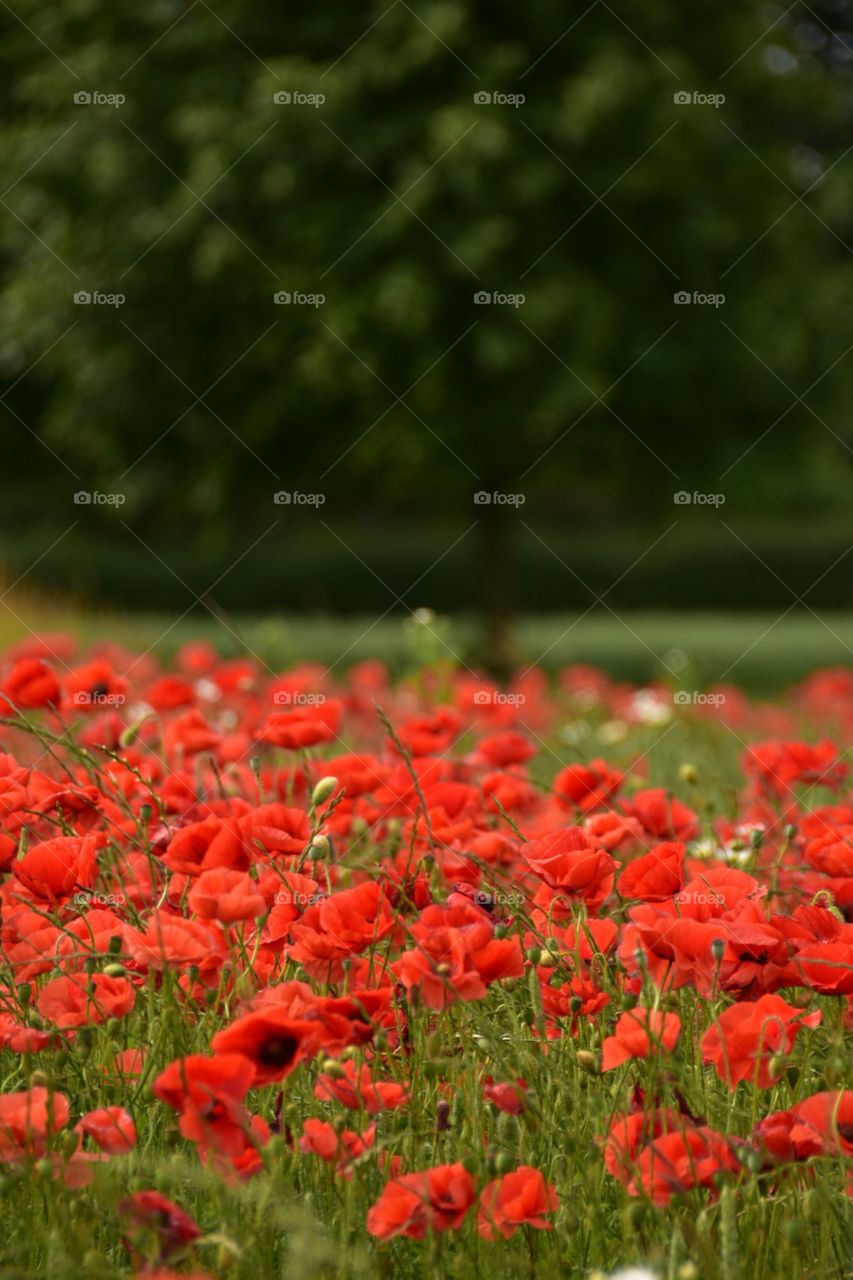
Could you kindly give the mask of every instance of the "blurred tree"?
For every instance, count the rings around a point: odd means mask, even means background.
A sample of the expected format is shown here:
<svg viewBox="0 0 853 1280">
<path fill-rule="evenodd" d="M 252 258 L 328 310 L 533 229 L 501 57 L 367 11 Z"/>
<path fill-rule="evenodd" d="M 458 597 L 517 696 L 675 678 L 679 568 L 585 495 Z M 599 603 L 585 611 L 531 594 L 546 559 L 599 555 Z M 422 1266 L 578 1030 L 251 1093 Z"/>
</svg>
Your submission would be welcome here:
<svg viewBox="0 0 853 1280">
<path fill-rule="evenodd" d="M 318 517 L 334 527 L 341 511 L 384 511 L 389 519 L 463 512 L 483 540 L 478 592 L 498 643 L 511 605 L 510 545 L 550 520 L 582 530 L 629 516 L 670 520 L 674 490 L 724 491 L 733 500 L 813 512 L 838 498 L 850 477 L 849 360 L 843 323 L 851 302 L 851 166 L 843 163 L 851 112 L 848 3 L 796 6 L 785 15 L 755 2 L 723 10 L 711 1 L 647 0 L 647 4 L 471 3 L 449 0 L 283 7 L 266 0 L 155 0 L 143 8 L 126 0 L 19 0 L 1 12 L 0 83 L 8 188 L 2 196 L 4 434 L 11 441 L 7 522 L 35 497 L 25 478 L 37 467 L 39 509 L 61 530 L 76 488 L 125 492 L 127 520 L 168 559 L 169 543 L 197 540 L 237 555 L 276 518 L 275 490 L 325 493 Z M 124 294 L 123 306 L 74 304 L 75 292 Z M 678 292 L 725 295 L 724 305 L 675 304 Z M 475 492 L 525 495 L 525 506 L 474 502 Z M 324 295 L 322 306 L 295 300 L 297 295 Z M 125 95 L 116 107 L 96 95 Z"/>
</svg>

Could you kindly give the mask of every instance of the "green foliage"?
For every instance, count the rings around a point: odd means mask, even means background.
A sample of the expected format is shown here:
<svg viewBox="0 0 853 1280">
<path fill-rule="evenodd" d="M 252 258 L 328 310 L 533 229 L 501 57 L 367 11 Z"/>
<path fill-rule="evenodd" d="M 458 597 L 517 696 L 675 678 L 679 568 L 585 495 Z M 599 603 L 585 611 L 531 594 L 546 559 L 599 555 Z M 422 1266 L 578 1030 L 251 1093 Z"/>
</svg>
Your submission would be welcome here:
<svg viewBox="0 0 853 1280">
<path fill-rule="evenodd" d="M 765 8 L 656 0 L 625 15 L 604 3 L 568 10 L 553 0 L 468 6 L 454 0 L 297 7 L 232 0 L 96 5 L 93 0 L 25 0 L 2 13 L 0 97 L 9 188 L 2 220 L 5 332 L 0 363 L 7 385 L 8 526 L 36 502 L 61 529 L 79 514 L 70 503 L 75 488 L 122 489 L 133 526 L 188 543 L 269 526 L 275 489 L 323 490 L 337 513 L 468 511 L 475 488 L 523 489 L 537 515 L 573 522 L 658 509 L 677 487 L 715 489 L 724 470 L 729 500 L 813 510 L 829 502 L 849 475 L 843 333 L 850 302 L 850 166 L 841 164 L 851 109 L 843 41 L 826 33 L 840 18 L 828 5 L 771 19 Z M 725 307 L 674 307 L 677 290 L 725 293 Z M 123 307 L 73 305 L 79 289 L 124 293 Z M 474 305 L 478 289 L 526 295 L 523 307 Z M 279 290 L 325 294 L 324 307 L 274 305 Z M 677 91 L 726 94 L 723 106 L 675 104 Z M 126 95 L 121 107 L 74 104 L 78 91 Z M 478 91 L 525 94 L 523 106 L 475 103 Z M 274 93 L 324 94 L 322 106 L 275 104 Z"/>
</svg>

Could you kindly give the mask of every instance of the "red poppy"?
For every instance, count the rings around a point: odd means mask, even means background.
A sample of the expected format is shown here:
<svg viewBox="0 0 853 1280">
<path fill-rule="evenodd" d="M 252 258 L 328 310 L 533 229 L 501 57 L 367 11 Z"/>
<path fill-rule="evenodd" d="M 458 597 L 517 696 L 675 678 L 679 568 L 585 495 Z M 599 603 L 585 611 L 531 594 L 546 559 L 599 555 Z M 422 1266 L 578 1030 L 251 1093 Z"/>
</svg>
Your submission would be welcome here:
<svg viewBox="0 0 853 1280">
<path fill-rule="evenodd" d="M 59 977 L 46 984 L 38 994 L 36 1006 L 41 1016 L 61 1030 L 66 1030 L 104 1022 L 112 1017 L 119 1018 L 125 1016 L 134 1008 L 136 992 L 125 977 L 115 977 L 100 973 L 76 977 Z"/>
<path fill-rule="evenodd" d="M 0 683 L 0 707 L 7 700 L 9 710 L 19 709 L 24 710 L 42 708 L 50 705 L 59 706 L 61 699 L 61 691 L 59 682 L 53 670 L 44 662 L 37 658 L 20 659 Z"/>
<path fill-rule="evenodd" d="M 99 836 L 60 836 L 35 845 L 13 865 L 14 876 L 33 898 L 48 904 L 65 903 L 74 893 L 93 887 L 97 873 L 97 852 L 104 839 Z"/>
<path fill-rule="evenodd" d="M 475 1188 L 472 1178 L 460 1161 L 396 1178 L 389 1182 L 367 1216 L 367 1231 L 383 1241 L 400 1235 L 415 1239 L 423 1239 L 428 1229 L 439 1232 L 459 1227 L 475 1201 Z"/>
<path fill-rule="evenodd" d="M 523 847 L 522 854 L 532 870 L 550 886 L 562 893 L 586 900 L 592 904 L 602 901 L 611 891 L 616 863 L 608 853 L 594 845 L 580 828 L 572 827 L 553 832 L 538 841 L 530 842 Z"/>
<path fill-rule="evenodd" d="M 736 1172 L 740 1167 L 727 1137 L 705 1126 L 691 1127 L 679 1131 L 663 1134 L 643 1148 L 637 1159 L 635 1174 L 628 1187 L 629 1195 L 647 1195 L 656 1205 L 668 1205 L 672 1196 L 699 1186 L 713 1187 L 716 1175 L 722 1171 Z"/>
<path fill-rule="evenodd" d="M 613 1069 L 634 1058 L 644 1059 L 661 1050 L 672 1052 L 679 1037 L 681 1024 L 679 1016 L 675 1013 L 643 1008 L 639 1006 L 619 1016 L 614 1035 L 605 1038 L 603 1045 L 602 1070 L 607 1071 Z"/>
<path fill-rule="evenodd" d="M 76 1127 L 78 1131 L 92 1138 L 100 1149 L 110 1155 L 123 1155 L 135 1146 L 137 1138 L 136 1130 L 132 1117 L 124 1108 L 117 1106 L 110 1106 L 96 1109 L 84 1115 Z"/>
<path fill-rule="evenodd" d="M 352 1110 L 363 1110 L 372 1116 L 382 1111 L 399 1109 L 410 1101 L 406 1087 L 394 1081 L 373 1081 L 370 1070 L 366 1065 L 358 1069 L 353 1061 L 349 1060 L 340 1065 L 336 1074 L 324 1073 L 318 1076 L 315 1088 L 315 1095 L 318 1099 L 330 1101 L 335 1100 Z"/>
<path fill-rule="evenodd" d="M 530 1166 L 522 1165 L 515 1170 L 487 1184 L 480 1196 L 477 1223 L 478 1233 L 490 1241 L 499 1236 L 508 1240 L 522 1225 L 551 1231 L 554 1225 L 546 1218 L 560 1206 L 555 1186 L 546 1181 L 541 1171 Z"/>
<path fill-rule="evenodd" d="M 649 834 L 661 840 L 686 842 L 697 837 L 700 829 L 698 817 L 691 809 L 678 799 L 668 794 L 664 788 L 652 788 L 635 793 L 630 802 L 622 801 L 622 809 L 630 817 L 636 818 Z"/>
<path fill-rule="evenodd" d="M 245 1148 L 249 1120 L 242 1101 L 255 1079 L 255 1066 L 249 1059 L 234 1053 L 222 1053 L 211 1059 L 202 1055 L 193 1055 L 174 1061 L 158 1076 L 153 1085 L 154 1095 L 180 1113 L 179 1127 L 183 1136 L 198 1144 L 202 1153 L 212 1150 L 226 1156 L 242 1154 Z"/>
<path fill-rule="evenodd" d="M 526 1109 L 528 1101 L 528 1088 L 527 1081 L 520 1077 L 514 1083 L 497 1083 L 492 1081 L 491 1077 L 487 1077 L 484 1083 L 484 1096 L 500 1110 L 510 1115 L 519 1115 Z"/>
<path fill-rule="evenodd" d="M 266 913 L 267 905 L 255 882 L 246 872 L 224 868 L 215 868 L 203 872 L 198 876 L 188 894 L 188 904 L 192 912 L 203 919 L 213 919 L 225 924 L 255 919 Z"/>
<path fill-rule="evenodd" d="M 666 842 L 658 845 L 646 854 L 630 862 L 618 876 L 617 888 L 622 897 L 650 902 L 663 901 L 672 897 L 680 891 L 684 883 L 683 873 L 685 849 L 681 842 Z"/>
<path fill-rule="evenodd" d="M 595 759 L 587 765 L 578 763 L 565 767 L 554 779 L 553 788 L 555 795 L 568 806 L 576 806 L 583 814 L 603 806 L 617 793 L 624 780 L 624 774 L 612 768 L 602 759 Z"/>
<path fill-rule="evenodd" d="M 255 1068 L 254 1085 L 261 1085 L 285 1079 L 303 1060 L 314 1055 L 322 1043 L 322 1028 L 319 1023 L 292 1017 L 287 1009 L 271 1007 L 247 1014 L 217 1033 L 212 1039 L 212 1048 L 216 1054 L 238 1054 L 252 1062 Z"/>
<path fill-rule="evenodd" d="M 24 1091 L 0 1094 L 0 1162 L 13 1162 L 28 1158 L 35 1159 L 45 1154 L 51 1137 L 67 1124 L 70 1110 L 68 1101 L 64 1095 L 41 1086 L 37 1086 Z"/>
<path fill-rule="evenodd" d="M 155 1190 L 142 1190 L 119 1202 L 118 1211 L 124 1220 L 128 1247 L 137 1255 L 150 1256 L 149 1242 L 154 1241 L 155 1258 L 157 1262 L 167 1262 L 179 1255 L 202 1234 L 199 1225 L 176 1204 Z M 155 1274 L 146 1269 L 146 1275 Z"/>
<path fill-rule="evenodd" d="M 315 1154 L 328 1163 L 335 1163 L 336 1171 L 348 1180 L 352 1175 L 354 1163 L 374 1146 L 376 1128 L 375 1124 L 370 1124 L 362 1135 L 347 1129 L 338 1131 L 331 1124 L 309 1116 L 305 1121 L 299 1145 L 302 1153 Z"/>
<path fill-rule="evenodd" d="M 340 727 L 342 708 L 340 703 L 329 698 L 321 702 L 301 704 L 290 709 L 273 713 L 268 717 L 259 734 L 259 741 L 281 748 L 297 750 L 332 741 L 336 737 Z"/>
<path fill-rule="evenodd" d="M 731 1006 L 705 1034 L 702 1041 L 703 1061 L 713 1064 L 720 1078 L 732 1089 L 740 1082 L 746 1080 L 762 1088 L 770 1088 L 783 1072 L 784 1068 L 773 1071 L 771 1061 L 775 1055 L 790 1053 L 801 1025 L 815 1028 L 822 1021 L 820 1010 L 807 1015 L 804 1010 L 790 1005 L 778 995 L 764 995 L 756 1002 L 742 1002 Z"/>
</svg>

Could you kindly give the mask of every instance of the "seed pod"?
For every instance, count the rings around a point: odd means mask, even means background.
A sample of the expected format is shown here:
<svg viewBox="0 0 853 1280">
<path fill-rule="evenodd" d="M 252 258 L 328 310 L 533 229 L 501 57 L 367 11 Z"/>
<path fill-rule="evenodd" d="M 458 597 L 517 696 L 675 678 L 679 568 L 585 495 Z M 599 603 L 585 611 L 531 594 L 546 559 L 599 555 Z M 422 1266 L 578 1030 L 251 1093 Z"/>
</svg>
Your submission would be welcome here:
<svg viewBox="0 0 853 1280">
<path fill-rule="evenodd" d="M 335 793 L 339 785 L 338 778 L 332 775 L 327 775 L 320 779 L 313 788 L 311 799 L 312 806 L 316 807 L 324 803 L 325 800 Z"/>
</svg>

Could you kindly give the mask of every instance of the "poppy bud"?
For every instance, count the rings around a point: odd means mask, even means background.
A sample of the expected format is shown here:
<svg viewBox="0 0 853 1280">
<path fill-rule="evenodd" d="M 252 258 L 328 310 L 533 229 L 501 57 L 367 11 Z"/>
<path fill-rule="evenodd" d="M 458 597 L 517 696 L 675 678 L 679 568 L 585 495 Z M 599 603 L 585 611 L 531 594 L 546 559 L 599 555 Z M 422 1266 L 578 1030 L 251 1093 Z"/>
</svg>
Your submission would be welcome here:
<svg viewBox="0 0 853 1280">
<path fill-rule="evenodd" d="M 328 857 L 331 851 L 331 846 L 329 838 L 321 834 L 314 837 L 308 850 L 308 858 L 312 861 L 320 861 Z"/>
<path fill-rule="evenodd" d="M 540 964 L 542 959 L 543 953 L 541 948 L 535 946 L 529 948 L 526 953 L 526 957 L 531 964 L 536 965 Z"/>
<path fill-rule="evenodd" d="M 725 941 L 720 938 L 716 938 L 711 941 L 710 948 L 713 957 L 718 964 L 722 961 L 725 951 Z"/>
<path fill-rule="evenodd" d="M 133 724 L 125 728 L 121 734 L 119 739 L 119 743 L 122 748 L 128 748 L 134 743 L 146 721 L 152 718 L 152 712 L 146 712 Z"/>
<path fill-rule="evenodd" d="M 147 824 L 151 819 L 153 810 L 151 805 L 147 803 L 143 803 L 140 807 L 139 814 L 140 820 L 142 824 Z"/>
<path fill-rule="evenodd" d="M 468 1173 L 475 1175 L 479 1172 L 480 1167 L 478 1158 L 474 1154 L 469 1154 L 462 1159 L 461 1163 Z"/>
<path fill-rule="evenodd" d="M 112 963 L 105 966 L 103 971 L 106 976 L 113 977 L 120 977 L 124 976 L 126 971 L 123 965 L 116 963 Z"/>
<path fill-rule="evenodd" d="M 495 1172 L 500 1175 L 508 1173 L 512 1171 L 516 1163 L 511 1155 L 506 1152 L 499 1152 L 493 1160 Z"/>
<path fill-rule="evenodd" d="M 686 1262 L 679 1267 L 676 1273 L 676 1280 L 699 1280 L 699 1272 L 695 1263 L 691 1262 Z"/>
<path fill-rule="evenodd" d="M 689 785 L 695 785 L 698 780 L 698 773 L 696 767 L 692 764 L 684 762 L 679 769 L 679 776 L 682 781 Z"/>
<path fill-rule="evenodd" d="M 600 1072 L 597 1056 L 593 1053 L 587 1050 L 578 1050 L 575 1056 L 579 1067 L 588 1074 L 594 1076 L 598 1076 Z"/>
<path fill-rule="evenodd" d="M 311 804 L 315 807 L 320 805 L 336 791 L 339 785 L 338 780 L 335 776 L 330 775 L 322 778 L 317 782 L 312 792 L 311 799 Z"/>
<path fill-rule="evenodd" d="M 17 989 L 19 1000 L 22 1007 L 27 1007 L 30 1003 L 32 992 L 32 988 L 30 983 L 21 983 Z"/>
<path fill-rule="evenodd" d="M 772 1077 L 777 1078 L 784 1074 L 787 1066 L 788 1060 L 784 1054 L 779 1053 L 774 1055 L 770 1058 L 769 1067 L 770 1073 Z"/>
<path fill-rule="evenodd" d="M 321 1068 L 324 1073 L 330 1076 L 334 1079 L 340 1079 L 345 1078 L 346 1072 L 337 1059 L 328 1058 L 323 1063 Z"/>
<path fill-rule="evenodd" d="M 44 1087 L 48 1086 L 49 1082 L 49 1078 L 46 1073 L 40 1070 L 35 1070 L 30 1075 L 28 1083 L 29 1088 Z"/>
<path fill-rule="evenodd" d="M 109 954 L 114 955 L 120 954 L 122 947 L 122 939 L 120 935 L 112 935 L 109 940 L 108 947 Z"/>
</svg>

